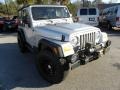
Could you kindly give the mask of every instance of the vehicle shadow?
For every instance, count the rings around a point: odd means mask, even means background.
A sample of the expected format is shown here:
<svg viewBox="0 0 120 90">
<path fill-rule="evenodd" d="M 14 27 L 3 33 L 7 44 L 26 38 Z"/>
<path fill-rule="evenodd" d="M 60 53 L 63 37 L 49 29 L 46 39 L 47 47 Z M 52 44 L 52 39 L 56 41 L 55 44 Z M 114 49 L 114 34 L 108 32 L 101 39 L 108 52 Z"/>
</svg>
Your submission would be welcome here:
<svg viewBox="0 0 120 90">
<path fill-rule="evenodd" d="M 17 43 L 3 43 L 5 44 L 0 44 L 0 90 L 9 90 L 13 89 L 17 87 L 24 88 L 41 88 L 50 86 L 51 84 L 42 79 L 42 77 L 38 74 L 35 64 L 35 56 L 31 53 L 26 53 L 25 55 L 20 52 L 18 47 Z"/>
<path fill-rule="evenodd" d="M 6 36 L 10 36 L 8 35 L 12 36 L 15 36 L 16 38 L 17 34 L 16 32 L 3 32 L 1 33 L 0 34 L 0 38 L 4 38 Z"/>
<path fill-rule="evenodd" d="M 120 70 L 120 63 L 116 63 L 114 64 L 113 65 L 113 66 Z"/>
</svg>

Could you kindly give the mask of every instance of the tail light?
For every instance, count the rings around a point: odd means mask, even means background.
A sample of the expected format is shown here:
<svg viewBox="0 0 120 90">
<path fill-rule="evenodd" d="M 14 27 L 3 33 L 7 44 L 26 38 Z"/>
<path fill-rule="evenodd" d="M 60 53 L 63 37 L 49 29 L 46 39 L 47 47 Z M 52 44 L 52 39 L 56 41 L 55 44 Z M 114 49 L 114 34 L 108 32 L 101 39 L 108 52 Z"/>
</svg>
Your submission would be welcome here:
<svg viewBox="0 0 120 90">
<path fill-rule="evenodd" d="M 120 17 L 116 17 L 116 21 L 120 21 Z"/>
</svg>

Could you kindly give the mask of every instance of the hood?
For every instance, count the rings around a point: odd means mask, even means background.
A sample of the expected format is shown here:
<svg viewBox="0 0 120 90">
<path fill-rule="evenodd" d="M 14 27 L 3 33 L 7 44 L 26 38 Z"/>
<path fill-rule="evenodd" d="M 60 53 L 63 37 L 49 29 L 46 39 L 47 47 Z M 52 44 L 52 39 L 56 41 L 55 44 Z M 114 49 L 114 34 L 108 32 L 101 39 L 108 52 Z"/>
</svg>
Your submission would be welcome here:
<svg viewBox="0 0 120 90">
<path fill-rule="evenodd" d="M 58 24 L 48 25 L 37 27 L 36 28 L 37 31 L 41 33 L 41 35 L 44 35 L 49 38 L 49 36 L 52 36 L 50 38 L 55 36 L 58 37 L 59 37 L 60 41 L 61 40 L 61 36 L 63 35 L 66 36 L 67 35 L 68 36 L 74 33 L 87 32 L 89 31 L 90 32 L 94 31 L 99 30 L 98 28 L 88 25 L 77 23 L 72 23 L 66 24 L 62 23 L 64 24 Z M 59 38 L 55 38 L 57 39 Z"/>
</svg>

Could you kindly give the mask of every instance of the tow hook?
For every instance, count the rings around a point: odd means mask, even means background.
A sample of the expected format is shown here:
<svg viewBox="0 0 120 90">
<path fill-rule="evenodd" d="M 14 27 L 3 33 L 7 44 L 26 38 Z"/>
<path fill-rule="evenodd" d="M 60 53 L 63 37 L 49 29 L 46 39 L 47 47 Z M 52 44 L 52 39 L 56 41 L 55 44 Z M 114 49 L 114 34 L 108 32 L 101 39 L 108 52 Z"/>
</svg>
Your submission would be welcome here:
<svg viewBox="0 0 120 90">
<path fill-rule="evenodd" d="M 111 45 L 111 41 L 109 39 L 106 43 L 105 48 L 109 47 Z"/>
<path fill-rule="evenodd" d="M 104 54 L 110 50 L 111 41 L 109 39 L 106 43 L 105 48 L 104 46 L 103 54 Z"/>
</svg>

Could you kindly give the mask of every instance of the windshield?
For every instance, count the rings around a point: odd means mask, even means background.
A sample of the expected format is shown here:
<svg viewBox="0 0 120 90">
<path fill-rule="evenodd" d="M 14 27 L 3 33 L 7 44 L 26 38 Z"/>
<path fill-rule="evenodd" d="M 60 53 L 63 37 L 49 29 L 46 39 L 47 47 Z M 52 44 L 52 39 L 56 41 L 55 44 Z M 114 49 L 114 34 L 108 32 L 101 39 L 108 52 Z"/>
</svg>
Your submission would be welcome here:
<svg viewBox="0 0 120 90">
<path fill-rule="evenodd" d="M 32 15 L 34 20 L 40 20 L 47 19 L 51 19 L 64 18 L 69 18 L 70 16 L 67 8 L 63 7 L 32 7 Z"/>
<path fill-rule="evenodd" d="M 90 8 L 92 9 L 89 9 L 89 15 L 96 15 L 96 9 L 92 8 L 94 9 Z"/>
</svg>

